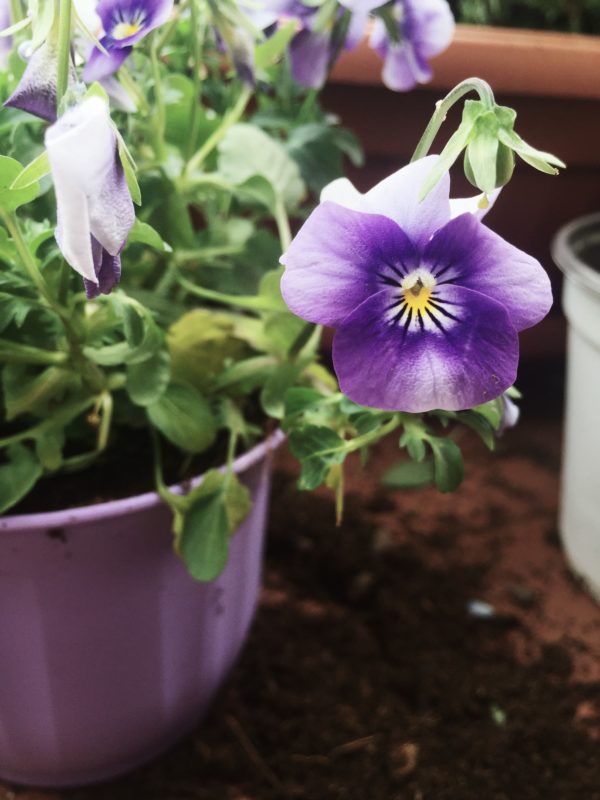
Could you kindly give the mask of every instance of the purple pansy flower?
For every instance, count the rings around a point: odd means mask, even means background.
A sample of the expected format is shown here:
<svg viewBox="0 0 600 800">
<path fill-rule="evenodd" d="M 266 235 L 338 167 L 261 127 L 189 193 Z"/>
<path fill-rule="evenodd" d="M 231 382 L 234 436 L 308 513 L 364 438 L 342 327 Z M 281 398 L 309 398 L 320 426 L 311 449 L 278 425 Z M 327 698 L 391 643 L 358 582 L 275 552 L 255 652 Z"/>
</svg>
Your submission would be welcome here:
<svg viewBox="0 0 600 800">
<path fill-rule="evenodd" d="M 134 44 L 168 19 L 173 9 L 173 0 L 100 0 L 95 10 L 101 20 L 104 32 L 100 42 L 107 52 L 107 55 L 97 48 L 94 48 L 84 69 L 83 78 L 86 82 L 99 81 L 115 73 L 130 54 Z"/>
<path fill-rule="evenodd" d="M 111 122 L 107 104 L 98 97 L 91 97 L 68 111 L 52 126 L 47 130 L 45 138 L 55 189 L 57 205 L 57 219 L 56 238 L 63 255 L 70 266 L 83 276 L 88 298 L 102 293 L 109 293 L 119 280 L 121 270 L 120 255 L 134 221 L 133 205 L 119 157 L 116 134 Z"/>
<path fill-rule="evenodd" d="M 395 0 L 391 8 L 391 15 L 396 26 L 397 36 L 391 35 L 383 20 L 379 18 L 375 21 L 370 39 L 370 44 L 384 60 L 382 79 L 388 88 L 398 91 L 411 90 L 416 84 L 428 82 L 433 76 L 427 60 L 442 52 L 451 42 L 454 31 L 454 20 L 449 6 L 446 0 Z"/>
<path fill-rule="evenodd" d="M 356 191 L 351 202 L 361 199 L 361 209 L 325 200 L 309 217 L 282 258 L 286 268 L 282 281 L 282 293 L 290 309 L 305 320 L 337 328 L 333 345 L 334 366 L 343 392 L 355 402 L 380 409 L 421 412 L 439 408 L 449 410 L 467 409 L 500 396 L 515 380 L 518 358 L 518 331 L 536 324 L 548 312 L 552 301 L 550 283 L 540 264 L 487 228 L 475 214 L 468 211 L 453 218 L 449 196 L 449 177 L 447 172 L 423 202 L 418 202 L 422 184 L 434 165 L 436 157 L 430 156 L 403 168 L 362 196 Z"/>
</svg>

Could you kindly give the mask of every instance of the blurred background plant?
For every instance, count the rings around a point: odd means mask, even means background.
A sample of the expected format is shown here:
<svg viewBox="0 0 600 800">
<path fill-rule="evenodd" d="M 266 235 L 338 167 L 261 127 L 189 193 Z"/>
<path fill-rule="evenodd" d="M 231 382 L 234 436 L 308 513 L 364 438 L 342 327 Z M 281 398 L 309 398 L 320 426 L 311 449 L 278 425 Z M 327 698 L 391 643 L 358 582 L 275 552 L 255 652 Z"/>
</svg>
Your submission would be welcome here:
<svg viewBox="0 0 600 800">
<path fill-rule="evenodd" d="M 473 24 L 539 29 L 546 29 L 579 33 L 596 34 L 600 33 L 600 0 L 450 0 L 457 22 Z"/>
</svg>

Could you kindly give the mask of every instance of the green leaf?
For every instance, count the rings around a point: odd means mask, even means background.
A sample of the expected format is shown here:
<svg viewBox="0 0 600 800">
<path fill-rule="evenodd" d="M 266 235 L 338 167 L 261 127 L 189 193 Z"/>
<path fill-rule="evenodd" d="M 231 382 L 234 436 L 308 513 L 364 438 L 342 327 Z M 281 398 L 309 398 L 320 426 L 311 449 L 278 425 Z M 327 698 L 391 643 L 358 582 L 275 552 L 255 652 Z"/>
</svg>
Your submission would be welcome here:
<svg viewBox="0 0 600 800">
<path fill-rule="evenodd" d="M 393 466 L 383 475 L 382 480 L 383 485 L 390 488 L 401 489 L 413 489 L 428 486 L 433 484 L 435 479 L 434 462 L 433 458 L 429 458 L 419 462 L 411 460 L 407 460 L 400 462 Z"/>
<path fill-rule="evenodd" d="M 297 484 L 299 489 L 303 491 L 312 491 L 320 486 L 326 478 L 330 468 L 330 462 L 317 456 L 314 456 L 303 461 L 300 475 Z"/>
<path fill-rule="evenodd" d="M 308 425 L 295 430 L 290 435 L 290 449 L 293 455 L 299 459 L 303 460 L 317 455 L 328 459 L 330 463 L 341 463 L 344 459 L 344 454 L 336 451 L 344 448 L 344 440 L 330 428 L 322 426 Z"/>
<path fill-rule="evenodd" d="M 212 445 L 216 437 L 217 429 L 217 422 L 206 400 L 196 390 L 189 386 L 171 384 L 157 401 L 147 406 L 147 414 L 152 424 L 170 441 L 184 451 L 194 453 L 202 452 Z"/>
<path fill-rule="evenodd" d="M 57 405 L 62 399 L 74 379 L 73 373 L 59 367 L 51 366 L 40 372 L 31 373 L 23 365 L 6 365 L 2 372 L 2 385 L 6 417 L 7 421 L 11 421 L 20 415 L 26 413 L 36 413 L 40 416 L 44 416 L 50 404 Z"/>
<path fill-rule="evenodd" d="M 285 416 L 290 417 L 299 414 L 316 407 L 324 400 L 324 395 L 314 389 L 301 387 L 293 387 L 286 392 L 285 399 Z"/>
<path fill-rule="evenodd" d="M 212 581 L 220 574 L 227 562 L 229 543 L 229 539 L 249 512 L 251 505 L 250 494 L 247 488 L 240 483 L 234 473 L 223 474 L 216 470 L 210 470 L 205 476 L 200 486 L 194 489 L 190 496 L 191 506 L 185 513 L 178 543 L 179 550 L 191 575 L 199 581 Z"/>
<path fill-rule="evenodd" d="M 263 69 L 275 63 L 283 54 L 294 35 L 296 31 L 297 24 L 295 20 L 289 20 L 281 25 L 273 35 L 268 37 L 265 41 L 257 45 L 255 49 L 254 60 L 256 68 Z"/>
<path fill-rule="evenodd" d="M 8 462 L 0 467 L 0 513 L 4 513 L 8 509 L 13 506 L 28 494 L 42 474 L 42 467 L 31 450 L 21 444 L 11 446 L 7 450 Z"/>
<path fill-rule="evenodd" d="M 125 388 L 131 400 L 137 405 L 145 407 L 158 401 L 168 386 L 171 375 L 169 354 L 164 350 L 160 350 L 149 358 L 140 362 L 127 365 L 126 373 L 127 377 Z"/>
<path fill-rule="evenodd" d="M 34 184 L 49 174 L 51 170 L 47 151 L 43 151 L 40 155 L 27 165 L 19 174 L 10 187 L 11 190 L 25 189 Z"/>
<path fill-rule="evenodd" d="M 282 419 L 285 411 L 285 396 L 289 389 L 294 383 L 303 369 L 304 365 L 295 361 L 281 363 L 269 376 L 265 384 L 261 393 L 261 404 L 265 412 L 272 417 L 276 419 Z"/>
<path fill-rule="evenodd" d="M 134 223 L 129 233 L 127 244 L 139 243 L 147 245 L 161 252 L 172 252 L 172 248 L 164 241 L 160 235 L 152 226 L 137 219 L 135 219 Z"/>
<path fill-rule="evenodd" d="M 65 434 L 63 428 L 59 428 L 52 430 L 47 430 L 35 439 L 36 456 L 46 471 L 53 472 L 61 467 L 63 460 L 63 449 L 65 442 Z"/>
<path fill-rule="evenodd" d="M 39 193 L 39 185 L 35 183 L 21 189 L 14 189 L 10 188 L 17 177 L 22 173 L 23 169 L 22 165 L 16 160 L 5 156 L 0 156 L 0 208 L 6 213 L 10 213 L 20 206 L 29 202 L 36 198 Z"/>
<path fill-rule="evenodd" d="M 221 142 L 219 148 L 219 172 L 226 181 L 235 185 L 243 184 L 254 176 L 261 176 L 269 182 L 277 195 L 288 209 L 295 209 L 306 195 L 306 188 L 298 166 L 288 153 L 283 145 L 260 129 L 250 123 L 241 123 L 231 127 Z"/>
<path fill-rule="evenodd" d="M 128 188 L 134 203 L 139 206 L 142 204 L 141 191 L 137 180 L 135 166 L 122 138 L 118 135 L 117 139 L 118 143 L 118 153 L 123 169 Z"/>
<path fill-rule="evenodd" d="M 435 480 L 436 485 L 441 492 L 450 492 L 458 488 L 464 477 L 464 467 L 462 455 L 460 449 L 452 440 L 445 438 L 432 437 L 428 440 L 433 452 Z"/>
</svg>

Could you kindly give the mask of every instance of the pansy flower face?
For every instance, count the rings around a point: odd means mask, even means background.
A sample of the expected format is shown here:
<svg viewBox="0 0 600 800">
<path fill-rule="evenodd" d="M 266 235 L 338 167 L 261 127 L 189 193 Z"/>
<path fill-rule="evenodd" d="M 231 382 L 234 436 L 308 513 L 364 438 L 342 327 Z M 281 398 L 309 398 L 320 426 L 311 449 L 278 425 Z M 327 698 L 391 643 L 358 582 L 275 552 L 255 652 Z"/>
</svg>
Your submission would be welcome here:
<svg viewBox="0 0 600 800">
<path fill-rule="evenodd" d="M 347 182 L 332 193 L 352 207 L 326 199 L 310 216 L 281 260 L 287 266 L 282 281 L 283 297 L 292 311 L 304 319 L 336 328 L 333 347 L 334 366 L 342 389 L 356 403 L 381 409 L 420 412 L 435 409 L 462 410 L 500 396 L 515 380 L 518 360 L 517 332 L 538 322 L 548 311 L 552 302 L 549 279 L 539 263 L 492 232 L 470 210 L 453 218 L 449 198 L 449 176 L 445 176 L 424 201 L 419 202 L 420 188 L 436 161 L 430 156 L 395 173 L 365 195 L 349 191 Z"/>
<path fill-rule="evenodd" d="M 83 77 L 86 82 L 101 80 L 116 72 L 131 52 L 134 44 L 168 19 L 173 9 L 173 0 L 100 0 L 96 8 L 96 13 L 100 18 L 105 34 L 100 42 L 107 52 L 107 55 L 97 48 L 93 50 L 84 70 Z"/>
</svg>

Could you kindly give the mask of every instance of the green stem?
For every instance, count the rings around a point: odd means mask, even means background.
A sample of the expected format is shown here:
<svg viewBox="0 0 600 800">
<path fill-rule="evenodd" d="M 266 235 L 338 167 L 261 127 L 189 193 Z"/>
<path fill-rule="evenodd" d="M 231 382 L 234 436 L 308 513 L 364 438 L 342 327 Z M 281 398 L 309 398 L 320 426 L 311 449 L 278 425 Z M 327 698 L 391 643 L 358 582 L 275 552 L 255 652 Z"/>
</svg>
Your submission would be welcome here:
<svg viewBox="0 0 600 800">
<path fill-rule="evenodd" d="M 19 226 L 17 218 L 14 214 L 8 214 L 0 211 L 0 217 L 12 238 L 23 267 L 29 278 L 38 290 L 49 306 L 62 318 L 66 311 L 57 302 L 51 294 L 44 279 L 39 270 L 35 260 L 28 248 Z"/>
<path fill-rule="evenodd" d="M 148 115 L 151 110 L 150 106 L 145 96 L 131 75 L 127 67 L 124 64 L 119 70 L 119 79 L 125 90 L 133 96 L 138 107 L 144 115 Z"/>
<path fill-rule="evenodd" d="M 205 141 L 198 151 L 193 155 L 189 161 L 184 175 L 189 175 L 200 168 L 207 157 L 216 147 L 228 131 L 242 116 L 252 95 L 252 89 L 249 87 L 244 87 L 239 96 L 235 104 L 224 117 L 220 125 Z"/>
<path fill-rule="evenodd" d="M 187 279 L 179 275 L 178 280 L 179 284 L 189 293 L 200 298 L 217 302 L 227 305 L 232 305 L 243 309 L 257 311 L 267 311 L 282 310 L 281 304 L 274 301 L 269 301 L 266 297 L 242 295 L 232 295 L 198 286 L 187 280 Z"/>
<path fill-rule="evenodd" d="M 5 438 L 0 439 L 0 447 L 6 447 L 25 440 L 34 440 L 47 430 L 60 427 L 67 424 L 97 402 L 99 398 L 95 397 L 89 397 L 84 401 L 65 407 L 59 412 L 52 417 L 44 420 L 33 427 Z"/>
<path fill-rule="evenodd" d="M 290 246 L 292 239 L 288 216 L 282 199 L 278 196 L 274 210 L 274 215 L 278 231 L 281 247 L 283 251 L 286 251 Z"/>
<path fill-rule="evenodd" d="M 495 104 L 493 92 L 488 83 L 478 78 L 470 78 L 459 83 L 443 100 L 436 102 L 436 109 L 421 138 L 410 161 L 413 162 L 427 155 L 433 142 L 445 119 L 450 108 L 467 94 L 473 91 L 477 93 L 483 103 L 491 109 Z"/>
<path fill-rule="evenodd" d="M 201 101 L 202 79 L 201 74 L 202 66 L 202 49 L 204 44 L 205 30 L 204 19 L 201 23 L 198 7 L 198 0 L 189 0 L 191 27 L 190 25 L 191 35 L 192 67 L 193 72 L 192 76 L 194 87 L 194 101 L 192 107 L 187 155 L 188 159 L 192 157 L 198 136 L 199 120 L 199 112 Z"/>
<path fill-rule="evenodd" d="M 9 363 L 19 363 L 49 365 L 62 365 L 66 363 L 68 359 L 68 355 L 63 352 L 54 352 L 4 339 L 0 339 L 0 362 Z"/>
<path fill-rule="evenodd" d="M 164 136 L 166 120 L 165 108 L 160 71 L 160 64 L 157 40 L 155 39 L 152 44 L 151 49 L 151 59 L 154 89 L 155 111 L 151 122 L 152 140 L 156 156 L 160 162 L 165 159 L 165 147 Z"/>
<path fill-rule="evenodd" d="M 167 488 L 163 475 L 161 450 L 159 437 L 155 429 L 150 427 L 150 433 L 153 451 L 153 466 L 155 486 L 156 490 L 159 495 L 172 510 L 175 515 L 175 526 L 177 526 L 177 515 L 186 510 L 186 503 L 185 498 L 174 494 Z"/>
<path fill-rule="evenodd" d="M 313 454 L 315 456 L 324 456 L 342 452 L 348 454 L 359 450 L 382 439 L 398 427 L 402 422 L 402 415 L 396 412 L 387 423 L 372 431 L 347 441 L 340 447 L 328 448 Z"/>
<path fill-rule="evenodd" d="M 72 16 L 72 0 L 59 0 L 58 35 L 58 66 L 57 85 L 56 89 L 57 95 L 57 113 L 60 114 L 60 110 L 61 102 L 67 90 L 69 81 L 69 75 L 71 63 L 71 38 Z"/>
<path fill-rule="evenodd" d="M 22 7 L 20 0 L 10 0 L 11 18 L 11 24 L 14 24 L 20 21 L 24 18 Z"/>
</svg>

